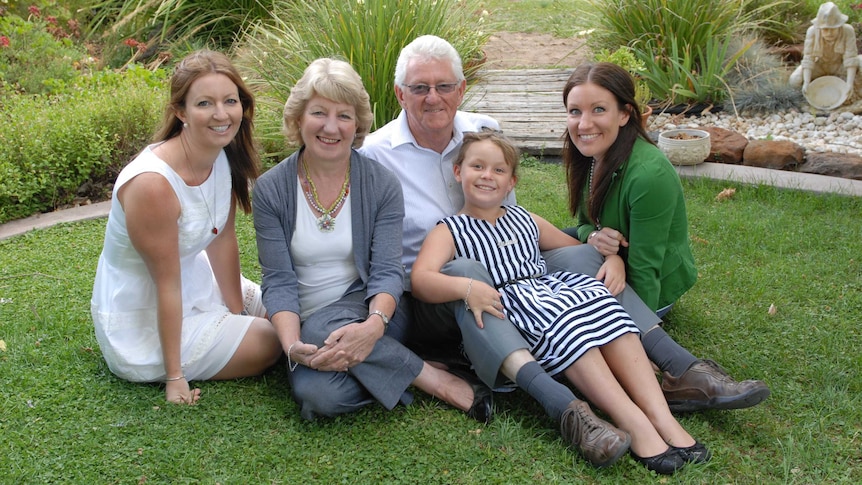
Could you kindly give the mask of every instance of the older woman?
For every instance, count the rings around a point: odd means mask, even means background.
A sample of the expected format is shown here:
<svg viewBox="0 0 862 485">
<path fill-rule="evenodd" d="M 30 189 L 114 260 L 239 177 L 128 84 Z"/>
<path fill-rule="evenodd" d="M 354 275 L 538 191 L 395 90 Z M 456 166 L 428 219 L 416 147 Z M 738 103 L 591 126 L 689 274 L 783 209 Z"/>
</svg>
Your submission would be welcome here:
<svg viewBox="0 0 862 485">
<path fill-rule="evenodd" d="M 347 62 L 324 58 L 312 62 L 292 90 L 284 108 L 284 129 L 288 140 L 302 147 L 261 177 L 254 190 L 254 218 L 263 277 L 263 299 L 287 356 L 290 384 L 305 419 L 351 412 L 376 401 L 388 409 L 411 400 L 406 390 L 412 384 L 462 410 L 481 422 L 490 421 L 492 393 L 481 385 L 468 383 L 452 374 L 429 365 L 402 345 L 408 312 L 399 306 L 404 276 L 400 261 L 404 204 L 399 182 L 391 172 L 355 151 L 370 129 L 372 118 L 369 99 L 359 76 Z"/>
<path fill-rule="evenodd" d="M 226 55 L 206 50 L 191 53 L 178 64 L 170 81 L 170 98 L 156 139 L 122 170 L 115 184 L 103 249 L 98 266 L 91 303 L 96 336 L 108 366 L 118 377 L 137 382 L 165 381 L 167 401 L 194 404 L 201 390 L 189 388 L 189 379 L 227 379 L 256 375 L 273 365 L 282 353 L 276 334 L 261 304 L 259 287 L 241 277 L 234 220 L 237 203 L 247 212 L 251 209 L 249 185 L 258 175 L 258 156 L 251 138 L 255 99 Z"/>
</svg>

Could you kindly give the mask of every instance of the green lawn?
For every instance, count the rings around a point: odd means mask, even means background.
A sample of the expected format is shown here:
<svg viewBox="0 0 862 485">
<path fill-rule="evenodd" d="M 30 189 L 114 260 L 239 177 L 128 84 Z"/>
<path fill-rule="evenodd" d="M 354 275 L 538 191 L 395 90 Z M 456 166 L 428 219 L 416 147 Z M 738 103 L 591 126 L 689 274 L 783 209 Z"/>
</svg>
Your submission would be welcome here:
<svg viewBox="0 0 862 485">
<path fill-rule="evenodd" d="M 668 317 L 667 331 L 697 355 L 717 360 L 738 378 L 763 378 L 774 392 L 764 404 L 748 410 L 691 414 L 680 418 L 685 427 L 712 449 L 714 457 L 710 465 L 690 468 L 669 479 L 657 478 L 627 457 L 610 469 L 596 470 L 563 447 L 554 426 L 522 392 L 496 396 L 496 419 L 487 427 L 478 426 L 461 413 L 417 391 L 415 405 L 387 412 L 375 406 L 350 416 L 310 423 L 302 420 L 287 388 L 283 363 L 260 378 L 200 385 L 204 392 L 198 407 L 165 405 L 162 386 L 130 384 L 112 376 L 100 356 L 89 315 L 89 297 L 106 220 L 61 225 L 0 242 L 0 337 L 6 348 L 0 351 L 0 483 L 527 483 L 862 483 L 862 373 L 860 327 L 862 316 L 862 199 L 698 180 L 685 181 L 693 244 L 700 271 L 699 281 Z M 571 223 L 564 211 L 561 167 L 527 162 L 519 190 L 519 202 L 562 226 Z M 245 275 L 259 281 L 251 221 L 244 217 L 238 221 Z M 725 186 L 737 187 L 736 197 L 717 203 L 713 197 Z"/>
</svg>

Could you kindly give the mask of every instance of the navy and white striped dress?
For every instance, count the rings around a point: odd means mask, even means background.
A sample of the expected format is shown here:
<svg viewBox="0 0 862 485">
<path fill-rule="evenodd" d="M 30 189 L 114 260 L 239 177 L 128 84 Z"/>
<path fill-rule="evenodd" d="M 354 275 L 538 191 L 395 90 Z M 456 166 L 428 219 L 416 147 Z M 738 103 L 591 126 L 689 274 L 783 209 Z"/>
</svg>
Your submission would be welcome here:
<svg viewBox="0 0 862 485">
<path fill-rule="evenodd" d="M 538 242 L 539 234 L 537 226 L 528 212 L 520 206 L 508 206 L 504 215 L 496 221 L 496 225 L 465 215 L 446 217 L 441 222 L 447 225 L 454 238 L 457 257 L 469 258 L 480 262 L 488 269 L 496 287 L 500 290 L 505 313 L 526 340 L 534 357 L 550 375 L 556 375 L 570 366 L 589 349 L 602 346 L 627 333 L 637 333 L 638 329 L 618 302 L 601 282 L 590 276 L 562 271 L 546 275 L 546 264 L 540 253 Z"/>
</svg>

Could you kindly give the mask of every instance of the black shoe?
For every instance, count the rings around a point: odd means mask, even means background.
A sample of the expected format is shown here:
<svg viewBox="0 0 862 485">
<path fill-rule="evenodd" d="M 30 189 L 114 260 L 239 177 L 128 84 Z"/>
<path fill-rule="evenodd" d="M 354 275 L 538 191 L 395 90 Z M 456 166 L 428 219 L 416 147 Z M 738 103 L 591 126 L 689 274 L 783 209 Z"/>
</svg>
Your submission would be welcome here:
<svg viewBox="0 0 862 485">
<path fill-rule="evenodd" d="M 471 418 L 479 422 L 487 425 L 491 422 L 493 413 L 493 394 L 491 389 L 483 383 L 473 373 L 456 368 L 451 368 L 447 371 L 465 381 L 470 385 L 474 393 L 474 399 L 471 408 L 464 413 Z"/>
<path fill-rule="evenodd" d="M 667 450 L 661 454 L 650 457 L 641 457 L 630 451 L 631 456 L 639 463 L 646 467 L 647 469 L 663 475 L 671 475 L 684 466 L 687 462 L 679 448 L 669 446 Z"/>
<path fill-rule="evenodd" d="M 711 452 L 701 443 L 696 441 L 694 445 L 687 447 L 671 447 L 674 448 L 682 455 L 686 462 L 691 463 L 700 464 L 708 462 L 711 458 Z"/>
</svg>

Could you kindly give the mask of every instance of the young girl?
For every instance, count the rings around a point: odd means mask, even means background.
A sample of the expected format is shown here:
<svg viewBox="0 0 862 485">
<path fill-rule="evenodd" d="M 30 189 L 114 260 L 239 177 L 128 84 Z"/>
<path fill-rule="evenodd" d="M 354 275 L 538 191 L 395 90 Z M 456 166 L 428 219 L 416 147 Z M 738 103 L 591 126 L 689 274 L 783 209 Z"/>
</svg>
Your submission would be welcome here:
<svg viewBox="0 0 862 485">
<path fill-rule="evenodd" d="M 606 283 L 585 275 L 562 272 L 548 274 L 540 251 L 579 243 L 543 219 L 517 206 L 502 207 L 501 203 L 515 186 L 517 179 L 518 150 L 496 132 L 465 133 L 463 145 L 454 166 L 454 172 L 464 191 L 465 205 L 459 214 L 446 218 L 429 233 L 413 267 L 412 290 L 417 297 L 434 301 L 464 299 L 466 305 L 474 311 L 504 311 L 528 342 L 537 360 L 550 375 L 562 373 L 597 406 L 609 415 L 620 428 L 631 434 L 631 454 L 639 462 L 658 473 L 671 474 L 688 462 L 707 462 L 710 452 L 686 432 L 671 414 L 640 342 L 637 328 L 610 292 L 625 281 L 623 261 L 617 255 L 610 256 L 603 272 L 597 276 Z M 439 269 L 457 256 L 477 260 L 487 267 L 495 283 L 495 289 L 479 281 L 460 282 L 462 278 L 445 275 Z"/>
</svg>

